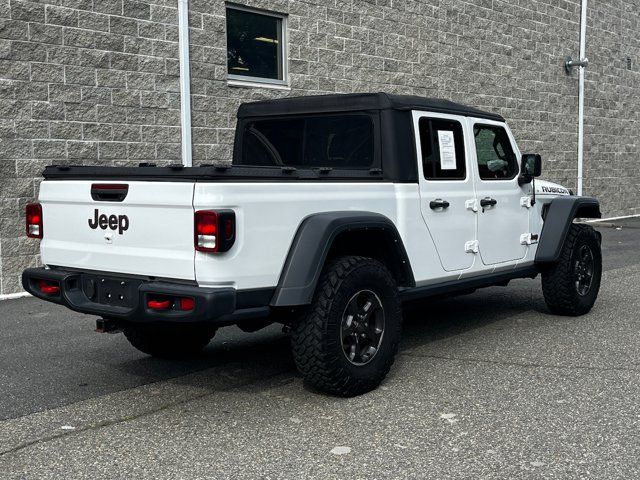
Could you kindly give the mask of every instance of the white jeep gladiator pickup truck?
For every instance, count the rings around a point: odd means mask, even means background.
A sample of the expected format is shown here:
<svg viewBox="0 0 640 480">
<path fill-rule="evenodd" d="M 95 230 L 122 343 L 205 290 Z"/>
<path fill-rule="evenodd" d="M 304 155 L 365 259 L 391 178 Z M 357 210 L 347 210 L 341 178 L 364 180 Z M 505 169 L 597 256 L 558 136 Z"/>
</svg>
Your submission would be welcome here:
<svg viewBox="0 0 640 480">
<path fill-rule="evenodd" d="M 47 166 L 37 203 L 26 206 L 27 236 L 41 239 L 42 267 L 24 271 L 23 287 L 34 296 L 100 317 L 99 330 L 122 330 L 133 346 L 153 356 L 189 355 L 204 348 L 220 326 L 236 325 L 249 332 L 279 321 L 290 331 L 294 360 L 307 383 L 318 390 L 346 397 L 374 389 L 390 370 L 400 339 L 403 301 L 461 293 L 541 274 L 543 295 L 551 312 L 578 316 L 589 311 L 596 300 L 601 280 L 600 236 L 588 225 L 573 222 L 577 218 L 600 218 L 599 202 L 548 182 L 534 180 L 541 172 L 541 156 L 521 153 L 503 117 L 443 100 L 380 93 L 332 95 L 280 99 L 243 104 L 239 109 L 232 165 L 110 167 L 100 166 Z"/>
</svg>

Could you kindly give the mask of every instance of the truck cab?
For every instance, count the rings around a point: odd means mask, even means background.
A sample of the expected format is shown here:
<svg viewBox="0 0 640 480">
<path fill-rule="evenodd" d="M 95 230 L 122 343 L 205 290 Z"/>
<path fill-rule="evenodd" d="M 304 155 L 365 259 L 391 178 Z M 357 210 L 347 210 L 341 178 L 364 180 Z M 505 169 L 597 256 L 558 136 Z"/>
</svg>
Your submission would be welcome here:
<svg viewBox="0 0 640 480">
<path fill-rule="evenodd" d="M 521 237 L 530 237 L 532 230 L 539 233 L 540 222 L 535 226 L 536 215 L 530 215 L 531 205 L 528 201 L 532 185 L 519 183 L 521 153 L 507 125 L 501 120 L 419 111 L 412 111 L 418 161 L 421 212 L 430 234 L 435 242 L 442 268 L 446 271 L 464 271 L 468 274 L 500 268 L 509 268 L 519 263 L 526 263 L 529 246 Z"/>
</svg>

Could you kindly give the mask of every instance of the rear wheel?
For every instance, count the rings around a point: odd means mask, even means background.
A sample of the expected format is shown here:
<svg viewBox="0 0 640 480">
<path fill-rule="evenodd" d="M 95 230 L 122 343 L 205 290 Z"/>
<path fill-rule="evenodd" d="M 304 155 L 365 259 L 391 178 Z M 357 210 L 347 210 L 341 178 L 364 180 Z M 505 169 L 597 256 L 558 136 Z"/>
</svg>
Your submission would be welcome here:
<svg viewBox="0 0 640 480">
<path fill-rule="evenodd" d="M 589 312 L 596 300 L 600 286 L 602 270 L 602 263 L 600 241 L 594 229 L 586 225 L 573 224 L 569 231 L 558 262 L 544 271 L 542 275 L 542 285 L 545 301 L 550 310 L 554 313 L 562 315 L 577 316 Z"/>
<path fill-rule="evenodd" d="M 165 358 L 176 358 L 192 356 L 202 351 L 215 335 L 216 329 L 211 327 L 183 325 L 149 324 L 130 324 L 123 327 L 123 331 L 130 344 L 142 352 L 153 356 Z"/>
<path fill-rule="evenodd" d="M 396 283 L 388 269 L 381 263 L 373 259 L 354 256 L 346 256 L 335 259 L 325 269 L 310 307 L 292 329 L 292 347 L 295 363 L 308 385 L 323 392 L 340 396 L 353 396 L 367 392 L 377 387 L 389 371 L 394 361 L 400 339 L 402 315 Z"/>
</svg>

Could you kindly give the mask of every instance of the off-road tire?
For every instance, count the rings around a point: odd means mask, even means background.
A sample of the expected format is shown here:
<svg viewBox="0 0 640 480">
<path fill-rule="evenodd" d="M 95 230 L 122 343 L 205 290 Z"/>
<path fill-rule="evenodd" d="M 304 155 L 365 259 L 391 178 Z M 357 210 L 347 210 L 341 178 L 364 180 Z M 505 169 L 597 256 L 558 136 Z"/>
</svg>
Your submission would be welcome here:
<svg viewBox="0 0 640 480">
<path fill-rule="evenodd" d="M 560 315 L 577 316 L 588 313 L 594 305 L 600 288 L 602 269 L 602 263 L 600 238 L 593 228 L 587 225 L 572 224 L 562 248 L 559 261 L 555 264 L 544 269 L 542 273 L 542 286 L 545 302 L 552 313 Z M 577 256 L 583 246 L 587 246 L 591 251 L 593 258 L 593 275 L 589 289 L 584 295 L 578 293 L 576 268 Z"/>
<path fill-rule="evenodd" d="M 370 258 L 355 256 L 343 256 L 330 261 L 326 266 L 320 279 L 311 305 L 293 326 L 291 333 L 292 348 L 294 360 L 307 385 L 319 391 L 338 396 L 349 397 L 365 393 L 376 388 L 389 372 L 397 352 L 401 334 L 402 312 L 396 283 L 390 271 L 380 262 Z M 384 331 L 376 354 L 365 365 L 355 365 L 348 360 L 343 348 L 341 327 L 346 307 L 357 292 L 372 291 L 381 303 L 384 317 Z"/>
<path fill-rule="evenodd" d="M 152 356 L 163 358 L 177 358 L 194 356 L 202 351 L 215 335 L 216 330 L 210 327 L 183 325 L 148 324 L 130 324 L 123 327 L 123 333 L 131 345 L 142 352 Z"/>
</svg>

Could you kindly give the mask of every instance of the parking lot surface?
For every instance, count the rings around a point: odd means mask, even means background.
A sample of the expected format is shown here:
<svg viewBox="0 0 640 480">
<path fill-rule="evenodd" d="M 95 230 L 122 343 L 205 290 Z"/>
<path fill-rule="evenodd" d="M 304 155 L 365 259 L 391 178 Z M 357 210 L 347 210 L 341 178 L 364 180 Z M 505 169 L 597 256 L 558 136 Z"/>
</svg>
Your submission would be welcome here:
<svg viewBox="0 0 640 480">
<path fill-rule="evenodd" d="M 459 297 L 406 306 L 404 340 L 398 359 L 387 380 L 374 392 L 349 400 L 323 396 L 307 390 L 294 369 L 287 338 L 276 325 L 250 335 L 233 327 L 221 330 L 200 358 L 180 362 L 154 359 L 131 348 L 122 335 L 94 334 L 94 319 L 30 298 L 0 302 L 0 478 L 135 478 L 139 479 L 244 478 L 469 478 L 570 478 L 627 479 L 640 477 L 640 314 L 640 219 L 602 223 L 604 274 L 599 300 L 590 314 L 576 319 L 551 315 L 544 304 L 539 280 L 522 280 Z"/>
</svg>

